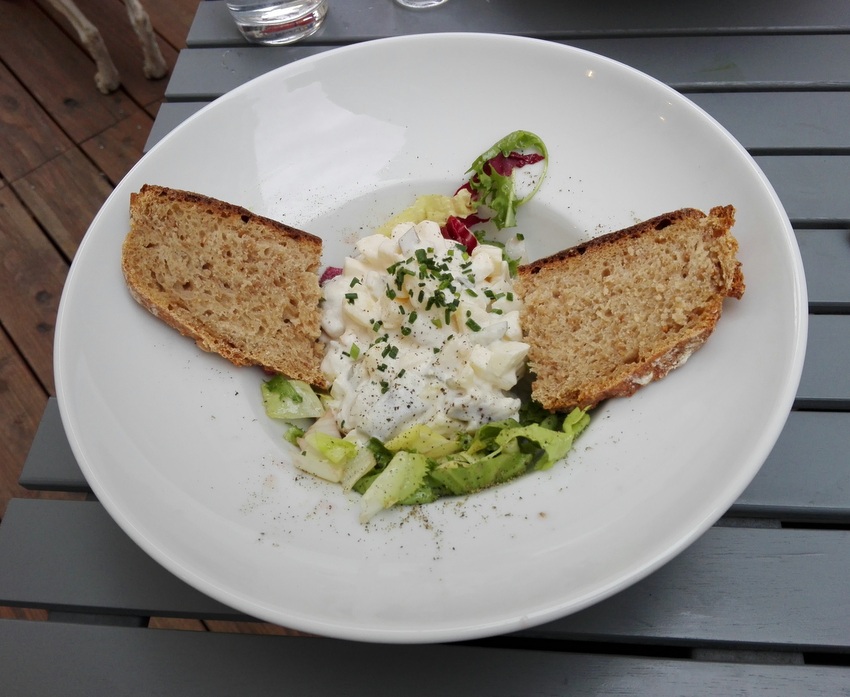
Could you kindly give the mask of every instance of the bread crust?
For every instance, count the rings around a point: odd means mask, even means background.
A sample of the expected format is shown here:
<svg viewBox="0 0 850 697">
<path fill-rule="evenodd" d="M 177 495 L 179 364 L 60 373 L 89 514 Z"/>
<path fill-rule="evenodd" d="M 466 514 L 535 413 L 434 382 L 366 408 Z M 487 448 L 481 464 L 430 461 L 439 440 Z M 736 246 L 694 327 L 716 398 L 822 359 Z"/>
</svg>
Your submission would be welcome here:
<svg viewBox="0 0 850 697">
<path fill-rule="evenodd" d="M 530 344 L 529 365 L 534 377 L 531 396 L 549 410 L 564 411 L 577 407 L 590 408 L 609 398 L 629 396 L 684 363 L 711 335 L 720 317 L 725 297 L 741 298 L 745 292 L 744 276 L 736 256 L 738 244 L 730 232 L 735 220 L 733 206 L 714 207 L 708 215 L 696 209 L 683 208 L 604 235 L 520 267 L 517 289 L 524 302 L 523 321 L 525 340 Z M 658 256 L 681 257 L 682 276 L 693 275 L 686 285 L 670 273 L 670 262 L 653 275 L 654 251 Z M 593 341 L 587 341 L 587 325 L 606 312 L 611 318 L 598 321 Z M 570 305 L 570 292 L 587 298 L 577 310 Z M 595 361 L 594 353 L 605 354 L 608 360 Z"/>
<path fill-rule="evenodd" d="M 321 335 L 320 291 L 318 273 L 323 241 L 314 235 L 251 212 L 247 209 L 193 192 L 146 184 L 129 198 L 131 228 L 122 245 L 122 270 L 131 296 L 155 316 L 195 342 L 202 350 L 219 354 L 237 366 L 255 366 L 324 388 L 328 385 L 320 367 L 324 351 Z M 221 307 L 211 306 L 209 298 L 220 291 L 227 300 Z M 238 264 L 249 265 L 250 273 L 243 273 Z M 267 341 L 257 335 L 258 329 L 268 333 Z M 246 260 L 244 254 L 269 257 Z M 255 320 L 266 312 L 259 325 Z"/>
</svg>

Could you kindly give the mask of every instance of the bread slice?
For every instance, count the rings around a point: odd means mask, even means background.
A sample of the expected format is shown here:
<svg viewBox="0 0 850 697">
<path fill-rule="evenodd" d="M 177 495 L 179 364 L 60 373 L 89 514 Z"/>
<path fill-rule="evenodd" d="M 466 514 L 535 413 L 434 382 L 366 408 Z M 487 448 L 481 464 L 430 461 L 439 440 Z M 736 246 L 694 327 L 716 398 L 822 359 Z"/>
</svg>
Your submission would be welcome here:
<svg viewBox="0 0 850 697">
<path fill-rule="evenodd" d="M 661 378 L 684 362 L 713 332 L 726 297 L 742 298 L 745 286 L 740 264 L 736 258 L 738 243 L 729 231 L 735 222 L 733 206 L 713 208 L 708 215 L 694 209 L 678 210 L 592 240 L 521 267 L 516 288 L 523 301 L 522 321 L 526 341 L 530 344 L 529 367 L 533 374 L 532 397 L 547 409 L 557 411 L 591 407 L 608 398 L 631 395 L 642 386 Z"/>
<path fill-rule="evenodd" d="M 191 192 L 146 184 L 130 200 L 130 229 L 122 248 L 122 270 L 132 296 L 153 314 L 193 340 L 203 350 L 217 353 L 237 365 L 255 365 L 322 388 L 327 384 L 320 367 L 324 351 L 321 335 L 320 289 L 318 275 L 322 249 L 322 239 L 230 204 Z"/>
</svg>

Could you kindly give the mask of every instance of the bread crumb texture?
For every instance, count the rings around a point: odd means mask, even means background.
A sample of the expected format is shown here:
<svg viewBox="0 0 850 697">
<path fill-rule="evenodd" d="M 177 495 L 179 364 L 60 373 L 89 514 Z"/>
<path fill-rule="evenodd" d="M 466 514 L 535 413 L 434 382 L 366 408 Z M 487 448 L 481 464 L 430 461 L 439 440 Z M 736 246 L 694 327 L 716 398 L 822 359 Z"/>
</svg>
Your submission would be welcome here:
<svg viewBox="0 0 850 697">
<path fill-rule="evenodd" d="M 123 244 L 122 267 L 132 297 L 159 318 L 194 340 L 202 350 L 218 353 L 237 365 L 256 365 L 323 388 L 326 384 L 320 368 L 322 357 L 319 272 L 322 244 L 319 238 L 224 202 L 187 191 L 147 185 L 131 196 L 129 232 Z"/>
<path fill-rule="evenodd" d="M 529 367 L 534 376 L 531 396 L 549 410 L 594 406 L 606 398 L 629 395 L 683 363 L 710 335 L 719 319 L 725 297 L 741 298 L 745 289 L 741 267 L 736 258 L 738 243 L 729 231 L 734 223 L 733 206 L 713 208 L 708 216 L 695 209 L 682 209 L 598 238 L 520 268 L 517 289 L 523 300 L 523 328 L 529 350 Z"/>
</svg>

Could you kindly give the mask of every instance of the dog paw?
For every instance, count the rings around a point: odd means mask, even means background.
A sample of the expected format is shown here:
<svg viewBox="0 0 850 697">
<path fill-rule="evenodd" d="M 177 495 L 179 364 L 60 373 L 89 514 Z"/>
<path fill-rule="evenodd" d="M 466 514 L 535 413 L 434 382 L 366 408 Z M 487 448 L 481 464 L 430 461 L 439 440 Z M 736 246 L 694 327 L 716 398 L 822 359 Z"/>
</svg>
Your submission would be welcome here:
<svg viewBox="0 0 850 697">
<path fill-rule="evenodd" d="M 143 68 L 143 72 L 146 78 L 151 79 L 156 79 L 161 78 L 168 74 L 168 67 L 163 58 L 158 59 L 160 60 L 155 60 L 145 61 Z"/>
<path fill-rule="evenodd" d="M 99 91 L 104 94 L 108 94 L 117 90 L 121 83 L 119 74 L 115 71 L 98 71 L 95 76 L 95 82 Z"/>
</svg>

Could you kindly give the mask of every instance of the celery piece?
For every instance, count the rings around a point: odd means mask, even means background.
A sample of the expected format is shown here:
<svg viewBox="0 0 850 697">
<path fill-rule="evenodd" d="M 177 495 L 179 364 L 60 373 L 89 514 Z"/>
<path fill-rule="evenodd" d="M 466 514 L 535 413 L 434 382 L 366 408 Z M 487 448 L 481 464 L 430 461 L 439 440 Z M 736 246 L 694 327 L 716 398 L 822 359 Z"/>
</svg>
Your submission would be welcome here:
<svg viewBox="0 0 850 697">
<path fill-rule="evenodd" d="M 310 385 L 305 382 L 296 380 L 288 380 L 280 374 L 261 384 L 262 398 L 266 413 L 271 418 L 286 420 L 304 418 L 317 418 L 323 414 L 325 410 L 319 398 Z"/>
<path fill-rule="evenodd" d="M 309 430 L 304 437 L 304 443 L 309 445 L 313 448 L 323 457 L 336 465 L 343 464 L 355 456 L 358 450 L 357 445 L 352 442 L 318 431 L 310 432 Z"/>
<path fill-rule="evenodd" d="M 376 464 L 376 459 L 374 454 L 366 447 L 360 447 L 354 457 L 346 463 L 344 471 L 340 482 L 346 492 L 351 490 L 357 482 L 373 470 Z"/>
<path fill-rule="evenodd" d="M 423 424 L 411 427 L 385 443 L 386 449 L 395 452 L 402 450 L 419 453 L 430 458 L 440 458 L 451 454 L 460 450 L 461 446 L 457 439 L 449 439 L 428 426 Z"/>
<path fill-rule="evenodd" d="M 302 449 L 294 454 L 293 461 L 296 467 L 310 474 L 325 480 L 336 483 L 340 482 L 345 472 L 345 463 L 334 463 L 324 457 L 308 443 Z"/>
<path fill-rule="evenodd" d="M 427 460 L 422 454 L 399 451 L 393 457 L 388 465 L 374 480 L 362 496 L 360 518 L 361 523 L 366 523 L 377 513 L 392 506 L 412 495 L 419 489 L 428 471 L 429 465 Z"/>
</svg>

